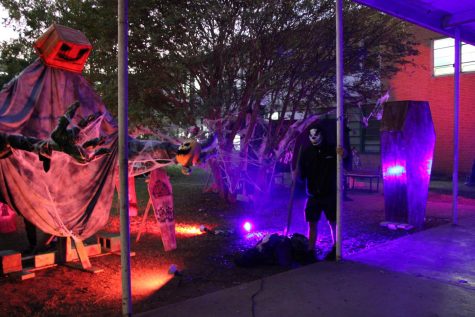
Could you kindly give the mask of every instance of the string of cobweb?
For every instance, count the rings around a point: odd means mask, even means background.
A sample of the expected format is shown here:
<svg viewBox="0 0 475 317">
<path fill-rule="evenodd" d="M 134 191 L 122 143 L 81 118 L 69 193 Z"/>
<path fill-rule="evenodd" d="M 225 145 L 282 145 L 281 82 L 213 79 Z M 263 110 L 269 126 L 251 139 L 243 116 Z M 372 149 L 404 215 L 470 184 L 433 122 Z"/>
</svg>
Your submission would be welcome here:
<svg viewBox="0 0 475 317">
<path fill-rule="evenodd" d="M 249 154 L 247 159 L 240 156 L 240 152 L 236 151 L 229 152 L 222 149 L 218 146 L 216 158 L 219 163 L 220 168 L 225 177 L 224 177 L 227 184 L 230 193 L 236 193 L 240 184 L 248 184 L 260 191 L 261 191 L 261 187 L 254 181 L 249 176 L 245 168 L 240 168 L 246 159 L 246 164 L 256 167 L 259 169 L 263 168 L 265 166 L 257 159 L 249 158 Z M 248 148 L 256 154 L 255 149 L 250 146 Z"/>
<path fill-rule="evenodd" d="M 142 143 L 143 149 L 135 155 L 133 159 L 129 158 L 129 166 L 128 173 L 129 177 L 136 176 L 150 172 L 158 168 L 162 168 L 176 163 L 174 158 L 167 155 L 166 151 L 162 152 L 158 152 L 153 150 L 159 143 L 168 143 L 178 145 L 182 143 L 183 139 L 174 137 L 157 129 L 141 126 L 136 126 L 130 135 L 135 138 L 136 141 Z M 153 138 L 148 140 L 144 139 L 138 139 L 139 135 L 147 135 Z"/>
<path fill-rule="evenodd" d="M 383 104 L 388 100 L 390 96 L 389 93 L 389 89 L 384 95 L 377 100 L 375 105 L 372 110 L 368 116 L 364 116 L 364 113 L 361 105 L 359 102 L 357 105 L 360 110 L 362 119 L 361 120 L 361 121 L 365 128 L 367 128 L 369 123 L 369 120 L 374 117 L 377 121 L 382 119 L 383 111 Z"/>
<path fill-rule="evenodd" d="M 42 185 L 43 185 L 48 198 L 51 203 L 49 204 L 51 208 L 48 208 L 49 212 L 52 217 L 52 219 L 54 222 L 55 227 L 55 231 L 59 233 L 58 236 L 70 237 L 75 241 L 82 241 L 82 239 L 78 236 L 64 224 L 60 215 L 56 207 L 56 204 L 55 200 L 52 196 L 47 184 L 43 181 L 41 181 Z M 39 217 L 40 216 L 42 215 L 38 213 Z"/>
</svg>

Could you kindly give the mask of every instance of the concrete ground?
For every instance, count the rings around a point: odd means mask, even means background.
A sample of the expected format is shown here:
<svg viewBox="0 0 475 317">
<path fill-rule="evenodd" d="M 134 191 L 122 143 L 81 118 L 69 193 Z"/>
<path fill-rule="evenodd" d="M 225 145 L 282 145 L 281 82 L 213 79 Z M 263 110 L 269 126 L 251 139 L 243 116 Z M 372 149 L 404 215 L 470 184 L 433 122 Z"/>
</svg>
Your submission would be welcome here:
<svg viewBox="0 0 475 317">
<path fill-rule="evenodd" d="M 355 317 L 386 316 L 390 317 L 403 316 L 430 317 L 441 316 L 475 316 L 475 218 L 474 205 L 461 205 L 460 221 L 458 226 L 450 224 L 437 227 L 406 236 L 353 255 L 341 262 L 320 262 L 232 288 L 227 289 L 140 314 L 140 316 L 289 316 L 293 317 L 306 316 L 348 316 Z M 450 202 L 437 202 L 429 204 L 428 208 L 442 209 L 450 213 Z M 466 191 L 472 192 L 472 187 Z M 451 188 L 445 184 L 445 188 Z"/>
<path fill-rule="evenodd" d="M 475 290 L 432 279 L 387 270 L 351 261 L 339 263 L 318 263 L 229 289 L 209 294 L 142 314 L 139 316 L 318 316 L 405 316 L 475 316 Z"/>
<path fill-rule="evenodd" d="M 455 226 L 451 224 L 442 226 L 415 234 L 406 236 L 350 256 L 350 260 L 372 266 L 386 269 L 392 271 L 410 274 L 415 276 L 428 278 L 450 284 L 461 286 L 475 291 L 475 253 L 473 252 L 475 244 L 475 217 L 461 219 L 459 225 Z"/>
</svg>

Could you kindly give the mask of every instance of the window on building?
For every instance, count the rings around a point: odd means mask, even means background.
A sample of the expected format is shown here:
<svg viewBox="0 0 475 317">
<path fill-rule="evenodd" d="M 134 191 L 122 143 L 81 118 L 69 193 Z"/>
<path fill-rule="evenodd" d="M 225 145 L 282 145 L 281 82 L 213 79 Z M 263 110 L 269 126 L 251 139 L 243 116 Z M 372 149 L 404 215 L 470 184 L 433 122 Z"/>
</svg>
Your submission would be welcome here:
<svg viewBox="0 0 475 317">
<path fill-rule="evenodd" d="M 370 119 L 366 128 L 362 123 L 362 114 L 360 109 L 355 107 L 353 108 L 349 108 L 347 114 L 349 119 L 348 122 L 348 126 L 350 129 L 349 137 L 350 135 L 350 143 L 351 147 L 355 147 L 359 152 L 364 153 L 380 153 L 380 121 L 373 118 Z M 373 109 L 374 105 L 363 106 L 363 110 L 366 116 Z"/>
<path fill-rule="evenodd" d="M 433 45 L 434 74 L 435 76 L 448 75 L 454 73 L 454 64 L 455 60 L 454 47 L 454 42 L 455 42 L 453 38 L 445 38 L 443 39 L 434 40 Z M 461 72 L 470 72 L 475 71 L 475 46 L 464 43 L 462 43 L 461 52 Z"/>
</svg>

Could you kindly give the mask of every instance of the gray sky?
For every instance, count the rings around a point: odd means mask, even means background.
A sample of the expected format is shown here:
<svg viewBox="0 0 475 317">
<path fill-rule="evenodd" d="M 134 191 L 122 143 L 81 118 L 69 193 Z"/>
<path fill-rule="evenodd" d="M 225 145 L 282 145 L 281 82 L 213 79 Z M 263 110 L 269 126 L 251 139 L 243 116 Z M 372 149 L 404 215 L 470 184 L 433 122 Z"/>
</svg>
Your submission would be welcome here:
<svg viewBox="0 0 475 317">
<path fill-rule="evenodd" d="M 11 40 L 9 39 L 15 38 L 17 37 L 16 33 L 11 30 L 11 28 L 5 27 L 2 22 L 3 22 L 3 18 L 9 17 L 3 6 L 0 5 L 0 41 Z"/>
</svg>

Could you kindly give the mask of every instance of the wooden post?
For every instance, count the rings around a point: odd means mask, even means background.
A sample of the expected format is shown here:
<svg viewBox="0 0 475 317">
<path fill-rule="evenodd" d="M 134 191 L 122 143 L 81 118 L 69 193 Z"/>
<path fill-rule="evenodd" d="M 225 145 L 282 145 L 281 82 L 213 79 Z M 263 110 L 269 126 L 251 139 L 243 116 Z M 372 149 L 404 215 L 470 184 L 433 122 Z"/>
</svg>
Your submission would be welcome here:
<svg viewBox="0 0 475 317">
<path fill-rule="evenodd" d="M 290 194 L 290 198 L 288 208 L 288 213 L 287 222 L 286 226 L 284 230 L 284 236 L 287 236 L 290 229 L 292 216 L 293 206 L 294 197 L 295 193 L 295 190 L 297 179 L 296 173 L 292 173 L 292 182 Z M 293 171 L 298 171 L 298 166 L 301 156 L 302 149 L 302 145 L 301 144 L 298 151 L 297 160 L 297 165 L 295 170 Z"/>
</svg>

